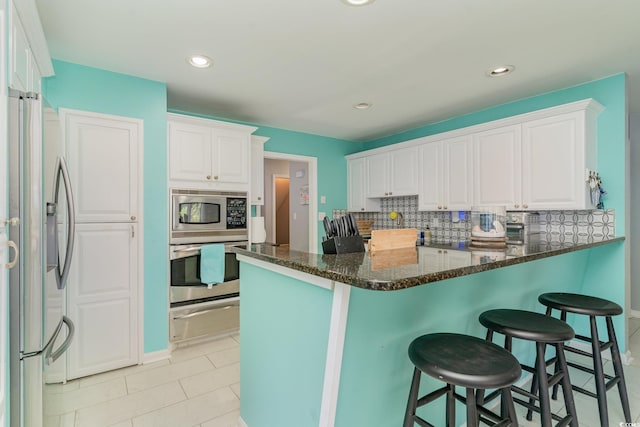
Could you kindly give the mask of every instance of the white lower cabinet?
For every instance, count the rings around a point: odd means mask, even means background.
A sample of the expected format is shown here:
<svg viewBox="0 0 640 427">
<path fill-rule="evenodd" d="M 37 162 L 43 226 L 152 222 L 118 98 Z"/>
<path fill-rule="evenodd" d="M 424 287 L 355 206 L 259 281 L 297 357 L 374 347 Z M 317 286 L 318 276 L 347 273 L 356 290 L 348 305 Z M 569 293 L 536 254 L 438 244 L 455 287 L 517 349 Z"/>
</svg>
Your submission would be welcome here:
<svg viewBox="0 0 640 427">
<path fill-rule="evenodd" d="M 418 209 L 426 211 L 445 210 L 469 210 L 473 204 L 473 149 L 471 135 L 423 144 L 419 148 L 418 160 L 420 165 Z"/>
<path fill-rule="evenodd" d="M 67 314 L 74 321 L 76 328 L 76 335 L 67 353 L 67 380 L 136 364 L 138 360 L 138 324 L 137 307 L 138 303 L 137 286 L 138 275 L 137 248 L 138 242 L 136 224 L 115 223 L 111 224 L 76 224 L 76 243 L 67 292 Z"/>
</svg>

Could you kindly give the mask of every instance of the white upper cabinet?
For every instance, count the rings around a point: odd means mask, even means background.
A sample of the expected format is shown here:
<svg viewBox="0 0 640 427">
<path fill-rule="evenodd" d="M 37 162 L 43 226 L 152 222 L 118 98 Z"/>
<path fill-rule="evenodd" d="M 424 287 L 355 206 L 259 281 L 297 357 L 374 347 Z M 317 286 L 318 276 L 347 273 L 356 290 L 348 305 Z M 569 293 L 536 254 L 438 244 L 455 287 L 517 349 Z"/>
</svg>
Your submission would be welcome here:
<svg viewBox="0 0 640 427">
<path fill-rule="evenodd" d="M 395 196 L 414 195 L 418 193 L 418 174 L 417 147 L 410 147 L 412 148 L 400 149 L 385 153 L 373 155 L 366 158 L 367 166 L 367 197 L 372 198 Z"/>
<path fill-rule="evenodd" d="M 595 171 L 597 164 L 597 116 L 603 107 L 592 99 L 588 99 L 409 141 L 348 156 L 349 174 L 349 209 L 360 210 L 366 200 L 418 194 L 418 210 L 470 210 L 472 206 L 503 206 L 510 210 L 590 209 L 595 207 L 590 200 L 586 179 L 590 171 Z M 360 172 L 365 174 L 365 198 L 360 195 Z"/>
<path fill-rule="evenodd" d="M 250 169 L 251 149 L 251 133 L 258 128 L 223 122 L 173 114 L 168 114 L 169 161 L 169 178 L 171 187 L 186 187 L 228 190 L 248 190 L 251 177 Z"/>
<path fill-rule="evenodd" d="M 10 59 L 9 86 L 14 89 L 24 92 L 32 91 L 32 73 L 33 61 L 31 57 L 31 52 L 27 38 L 24 30 L 15 8 L 12 8 L 10 34 Z"/>
<path fill-rule="evenodd" d="M 353 211 L 380 211 L 380 203 L 379 199 L 371 199 L 366 197 L 366 181 L 367 175 L 365 158 L 356 158 L 347 160 L 347 172 L 348 186 L 347 190 L 348 204 L 348 210 Z"/>
<path fill-rule="evenodd" d="M 264 205 L 264 145 L 270 138 L 252 135 L 251 138 L 251 205 Z"/>
<path fill-rule="evenodd" d="M 582 111 L 523 123 L 522 146 L 522 186 L 523 208 L 528 209 L 586 209 L 594 207 L 591 203 L 586 183 L 587 169 L 592 170 L 596 168 L 595 153 L 595 129 L 587 129 L 586 112 Z"/>
<path fill-rule="evenodd" d="M 504 206 L 508 209 L 521 209 L 521 177 L 522 173 L 521 166 L 521 125 L 512 125 L 473 134 L 474 146 L 474 187 L 475 203 L 479 206 Z"/>
<path fill-rule="evenodd" d="M 419 147 L 420 178 L 418 208 L 420 210 L 469 210 L 473 203 L 473 190 L 472 185 L 473 171 L 472 140 L 470 135 L 461 137 L 426 143 Z"/>
</svg>

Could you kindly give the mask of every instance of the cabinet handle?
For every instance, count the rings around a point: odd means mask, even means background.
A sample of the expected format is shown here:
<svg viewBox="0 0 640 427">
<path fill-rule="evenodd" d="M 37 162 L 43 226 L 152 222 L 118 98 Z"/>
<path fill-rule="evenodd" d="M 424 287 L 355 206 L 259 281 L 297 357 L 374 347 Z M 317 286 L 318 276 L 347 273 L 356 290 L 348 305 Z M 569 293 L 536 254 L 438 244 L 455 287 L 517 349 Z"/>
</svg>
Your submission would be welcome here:
<svg viewBox="0 0 640 427">
<path fill-rule="evenodd" d="M 136 219 L 136 216 L 134 215 L 133 215 L 129 218 L 133 221 L 137 220 Z"/>
<path fill-rule="evenodd" d="M 133 224 L 131 227 L 131 237 L 134 238 L 135 236 L 135 230 Z"/>
<path fill-rule="evenodd" d="M 207 175 L 206 178 L 208 180 L 212 179 L 211 178 L 211 175 Z"/>
<path fill-rule="evenodd" d="M 218 176 L 214 176 L 214 180 L 218 180 Z"/>
<path fill-rule="evenodd" d="M 444 207 L 443 205 L 443 209 L 446 210 L 447 208 L 446 204 Z"/>
<path fill-rule="evenodd" d="M 388 194 L 389 193 L 385 192 L 384 195 L 387 196 Z"/>
<path fill-rule="evenodd" d="M 19 252 L 17 246 L 13 241 L 10 240 L 6 242 L 6 246 L 13 249 L 15 255 L 13 260 L 5 264 L 6 269 L 12 269 L 16 264 L 18 260 L 18 256 Z"/>
<path fill-rule="evenodd" d="M 524 203 L 523 208 L 527 209 L 525 208 L 528 208 L 528 206 L 529 205 L 525 204 Z"/>
<path fill-rule="evenodd" d="M 389 195 L 392 195 L 392 192 L 389 192 Z"/>
<path fill-rule="evenodd" d="M 441 210 L 443 208 L 441 207 L 443 206 L 439 205 L 438 204 L 437 209 Z"/>
<path fill-rule="evenodd" d="M 365 209 L 366 208 L 361 208 L 361 211 L 364 211 Z"/>
<path fill-rule="evenodd" d="M 258 195 L 257 200 L 261 200 L 261 197 L 259 196 Z"/>
<path fill-rule="evenodd" d="M 520 205 L 516 204 L 515 203 L 514 208 L 519 208 L 519 206 Z"/>
</svg>

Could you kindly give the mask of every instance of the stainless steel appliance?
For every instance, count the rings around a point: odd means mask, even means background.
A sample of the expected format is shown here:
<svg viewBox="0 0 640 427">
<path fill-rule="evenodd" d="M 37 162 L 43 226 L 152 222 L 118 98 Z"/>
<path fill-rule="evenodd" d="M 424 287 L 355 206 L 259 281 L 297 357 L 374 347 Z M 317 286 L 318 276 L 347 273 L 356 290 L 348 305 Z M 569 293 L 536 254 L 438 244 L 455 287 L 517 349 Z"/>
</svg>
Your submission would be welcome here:
<svg viewBox="0 0 640 427">
<path fill-rule="evenodd" d="M 202 283 L 200 279 L 200 250 L 203 244 L 170 245 L 170 342 L 177 342 L 200 337 L 216 335 L 237 330 L 239 326 L 239 265 L 235 253 L 230 250 L 232 246 L 248 246 L 247 240 L 240 242 L 229 242 L 225 244 L 225 269 L 224 282 L 212 286 Z"/>
<path fill-rule="evenodd" d="M 228 192 L 182 189 L 171 189 L 171 217 L 170 244 L 179 244 L 238 241 L 248 240 L 247 227 L 248 205 L 246 192 Z"/>
<path fill-rule="evenodd" d="M 74 323 L 60 312 L 56 328 L 51 335 L 44 340 L 43 323 L 45 293 L 62 292 L 65 287 L 73 251 L 74 233 L 73 216 L 73 196 L 64 159 L 59 158 L 57 163 L 53 203 L 47 204 L 47 235 L 44 236 L 44 216 L 42 184 L 43 179 L 43 162 L 42 145 L 39 138 L 34 138 L 33 130 L 40 132 L 42 119 L 41 102 L 36 94 L 10 91 L 9 110 L 9 210 L 12 220 L 9 235 L 18 248 L 18 261 L 10 272 L 10 353 L 10 426 L 15 427 L 42 425 L 43 366 L 51 363 L 63 354 L 71 343 L 74 333 Z M 66 213 L 68 234 L 65 239 L 67 246 L 63 260 L 58 257 L 57 240 L 56 213 L 59 209 Z M 56 269 L 56 289 L 45 289 L 43 282 L 45 271 L 43 258 L 45 236 L 47 244 L 47 270 Z M 66 207 L 59 207 L 59 185 L 64 182 Z M 66 339 L 59 343 L 66 331 Z"/>
<path fill-rule="evenodd" d="M 507 224 L 506 224 L 508 243 L 511 244 L 519 244 L 524 245 L 538 238 L 540 233 L 540 223 L 539 214 L 536 212 L 525 212 L 519 211 L 515 212 L 511 211 L 507 213 Z"/>
</svg>

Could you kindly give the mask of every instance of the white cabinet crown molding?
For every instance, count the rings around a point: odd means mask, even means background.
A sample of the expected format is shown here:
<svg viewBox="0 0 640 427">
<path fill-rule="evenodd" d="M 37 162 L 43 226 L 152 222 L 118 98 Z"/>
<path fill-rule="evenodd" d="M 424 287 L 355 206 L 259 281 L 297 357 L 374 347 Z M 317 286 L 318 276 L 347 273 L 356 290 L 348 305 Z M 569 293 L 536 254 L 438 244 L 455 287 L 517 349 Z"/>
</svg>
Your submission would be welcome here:
<svg viewBox="0 0 640 427">
<path fill-rule="evenodd" d="M 420 145 L 445 139 L 454 138 L 470 134 L 512 125 L 521 124 L 525 122 L 562 114 L 580 111 L 587 111 L 598 114 L 605 108 L 592 98 L 582 100 L 573 102 L 543 109 L 533 111 L 492 121 L 453 130 L 396 143 L 374 149 L 359 152 L 351 154 L 345 156 L 346 159 L 351 159 L 373 155 L 397 150 L 397 149 Z"/>
<path fill-rule="evenodd" d="M 246 132 L 250 134 L 256 131 L 258 127 L 211 119 L 206 118 L 175 113 L 167 113 L 167 121 L 177 121 L 183 123 L 188 123 L 196 125 L 220 128 Z"/>
</svg>

